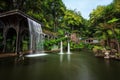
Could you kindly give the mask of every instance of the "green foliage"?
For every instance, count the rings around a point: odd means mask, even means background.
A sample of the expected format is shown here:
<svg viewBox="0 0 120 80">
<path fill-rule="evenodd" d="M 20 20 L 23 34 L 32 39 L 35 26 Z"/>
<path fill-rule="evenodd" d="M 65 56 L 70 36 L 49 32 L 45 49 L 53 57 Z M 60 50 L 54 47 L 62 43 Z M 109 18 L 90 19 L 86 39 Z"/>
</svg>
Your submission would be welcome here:
<svg viewBox="0 0 120 80">
<path fill-rule="evenodd" d="M 0 10 L 4 10 L 6 5 L 4 4 L 6 3 L 2 0 L 0 2 Z"/>
<path fill-rule="evenodd" d="M 114 38 L 120 41 L 120 36 L 119 38 L 120 32 L 120 24 L 119 20 L 120 16 L 120 0 L 112 0 L 114 1 L 110 4 L 106 6 L 99 6 L 90 13 L 90 19 L 88 20 L 83 19 L 83 18 L 80 13 L 81 12 L 77 12 L 74 10 L 70 10 L 66 9 L 65 5 L 63 4 L 62 0 L 14 0 L 15 1 L 13 5 L 13 0 L 2 0 L 0 2 L 0 10 L 1 12 L 10 10 L 15 9 L 19 9 L 23 11 L 34 18 L 41 22 L 44 25 L 43 30 L 47 30 L 54 33 L 56 37 L 63 37 L 65 34 L 65 32 L 71 33 L 74 32 L 78 34 L 83 37 L 95 37 L 95 38 L 107 40 L 109 43 L 109 39 L 114 39 Z M 52 49 L 50 48 L 54 45 L 53 44 L 59 45 L 57 44 L 60 43 L 61 40 L 64 41 L 64 45 L 66 46 L 67 45 L 66 38 L 59 38 L 57 39 L 45 40 L 44 44 L 45 46 L 45 48 Z M 85 44 L 85 45 L 82 43 L 76 44 L 71 42 L 71 48 L 80 48 L 87 47 L 90 49 L 94 46 L 90 44 Z M 24 42 L 23 40 L 23 47 L 25 51 L 27 48 L 27 42 Z M 2 39 L 2 38 L 0 35 L 0 39 Z M 41 45 L 40 43 L 39 45 Z"/>
<path fill-rule="evenodd" d="M 3 38 L 2 33 L 0 33 L 0 42 Z"/>
<path fill-rule="evenodd" d="M 83 18 L 82 18 L 80 13 L 78 12 L 76 12 L 71 10 L 67 10 L 66 9 L 65 14 L 63 18 L 63 20 L 66 25 L 62 25 L 65 26 L 63 27 L 68 26 L 69 31 L 70 30 L 74 30 L 72 31 L 77 30 L 77 33 L 79 31 L 81 27 L 79 26 L 83 25 Z"/>
<path fill-rule="evenodd" d="M 64 35 L 64 30 L 59 29 L 58 31 L 59 35 Z"/>
<path fill-rule="evenodd" d="M 116 53 L 115 56 L 116 58 L 120 58 L 120 54 Z"/>
<path fill-rule="evenodd" d="M 64 37 L 57 39 L 45 40 L 44 44 L 45 48 L 45 49 L 50 50 L 52 49 L 53 45 L 59 45 L 60 47 L 60 43 L 62 40 L 63 44 L 63 47 L 66 48 L 68 44 L 68 38 Z M 72 50 L 81 49 L 85 48 L 85 44 L 83 42 L 75 43 L 70 41 L 70 47 Z"/>
<path fill-rule="evenodd" d="M 119 16 L 120 12 L 120 1 L 118 0 L 114 0 L 112 3 L 106 6 L 99 6 L 94 10 L 91 12 L 90 17 L 89 25 L 94 31 L 95 32 L 91 34 L 95 36 L 93 37 L 95 37 L 101 40 L 101 39 L 104 40 L 105 40 L 105 44 L 104 47 L 106 47 L 106 46 L 110 48 L 111 48 L 110 42 L 111 40 L 115 40 L 115 44 L 116 42 L 117 44 L 117 46 L 116 51 L 117 49 L 120 54 L 119 46 L 120 40 L 119 34 L 120 36 L 120 26 L 119 28 L 120 22 L 119 23 L 120 14 Z M 116 45 L 112 45 L 112 46 L 116 46 Z"/>
<path fill-rule="evenodd" d="M 52 45 L 57 45 L 61 42 L 59 41 L 64 41 L 68 39 L 66 37 L 62 37 L 62 38 L 53 39 L 47 40 L 45 40 L 44 45 L 45 49 L 50 50 L 52 50 L 50 49 L 54 46 Z"/>
<path fill-rule="evenodd" d="M 85 48 L 92 50 L 92 48 L 95 46 L 92 44 L 84 44 L 85 46 Z"/>
<path fill-rule="evenodd" d="M 107 30 L 108 35 L 113 35 L 113 32 L 111 30 Z"/>
<path fill-rule="evenodd" d="M 103 50 L 103 47 L 102 46 L 98 46 L 96 45 L 92 48 L 99 50 Z"/>
<path fill-rule="evenodd" d="M 97 8 L 93 10 L 90 14 L 90 22 L 91 24 L 89 25 L 94 25 L 92 26 L 97 25 L 95 24 L 103 18 L 103 17 L 105 6 L 97 6 Z"/>
<path fill-rule="evenodd" d="M 66 32 L 71 32 L 75 30 L 76 30 L 77 34 L 78 33 L 82 32 L 81 26 L 83 25 L 83 19 L 80 13 L 81 12 L 77 12 L 75 11 L 66 9 L 66 8 L 63 2 L 61 1 L 63 0 L 14 0 L 14 3 L 13 0 L 1 0 L 0 3 L 0 10 L 6 11 L 14 9 L 18 9 L 21 10 L 31 16 L 39 21 L 44 25 L 43 30 L 47 30 L 56 33 L 54 34 L 59 34 L 57 35 L 58 37 L 60 33 L 60 36 L 64 35 L 65 32 L 68 31 Z"/>
<path fill-rule="evenodd" d="M 28 50 L 28 41 L 24 40 L 22 42 L 22 51 L 24 51 Z"/>
<path fill-rule="evenodd" d="M 85 44 L 82 42 L 81 42 L 77 44 L 73 42 L 70 42 L 70 48 L 74 50 L 77 49 L 81 49 L 85 47 Z"/>
<path fill-rule="evenodd" d="M 114 8 L 114 10 L 115 14 L 116 14 L 120 13 L 120 0 L 113 0 Z"/>
<path fill-rule="evenodd" d="M 113 3 L 110 4 L 106 6 L 99 6 L 91 12 L 90 17 L 89 26 L 93 28 L 95 33 L 97 30 L 96 28 L 98 28 L 97 25 L 98 27 L 101 22 L 102 26 L 101 24 L 102 28 L 105 28 L 103 29 L 108 28 L 105 30 L 107 31 L 107 29 L 112 28 L 110 27 L 112 26 L 108 23 L 111 23 L 118 22 L 120 15 L 119 17 L 120 12 L 119 14 L 120 11 L 116 11 L 120 9 L 120 7 L 118 7 L 119 5 L 117 4 L 120 4 L 120 1 L 118 0 L 114 0 Z M 112 34 L 110 32 L 110 31 L 108 33 Z M 98 31 L 100 29 L 99 27 Z"/>
<path fill-rule="evenodd" d="M 108 23 L 111 23 L 116 22 L 120 19 L 114 18 L 108 21 Z"/>
<path fill-rule="evenodd" d="M 6 44 L 6 51 L 9 52 L 14 52 L 16 47 L 15 43 L 16 45 L 16 36 L 12 36 L 12 38 L 7 39 Z"/>
</svg>

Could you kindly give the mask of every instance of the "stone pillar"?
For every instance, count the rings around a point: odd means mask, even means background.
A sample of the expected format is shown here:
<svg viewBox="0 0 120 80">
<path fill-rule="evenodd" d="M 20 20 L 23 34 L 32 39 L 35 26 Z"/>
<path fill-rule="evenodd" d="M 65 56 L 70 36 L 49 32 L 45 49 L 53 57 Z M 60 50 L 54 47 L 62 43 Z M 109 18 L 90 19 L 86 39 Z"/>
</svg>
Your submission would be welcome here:
<svg viewBox="0 0 120 80">
<path fill-rule="evenodd" d="M 3 52 L 5 52 L 6 42 L 6 33 L 4 28 L 3 31 L 3 43 L 4 47 L 3 48 Z"/>
<path fill-rule="evenodd" d="M 16 30 L 17 35 L 16 38 L 16 52 L 14 52 L 18 54 L 20 51 L 21 53 L 20 48 L 20 21 L 21 20 L 17 19 L 17 23 Z"/>
<path fill-rule="evenodd" d="M 3 44 L 5 46 L 3 47 L 3 53 L 7 52 L 5 51 L 6 50 L 6 35 L 7 35 L 7 31 L 9 29 L 8 24 L 6 24 L 5 28 L 3 29 L 3 37 L 4 37 Z M 6 22 L 7 23 L 7 22 Z"/>
</svg>

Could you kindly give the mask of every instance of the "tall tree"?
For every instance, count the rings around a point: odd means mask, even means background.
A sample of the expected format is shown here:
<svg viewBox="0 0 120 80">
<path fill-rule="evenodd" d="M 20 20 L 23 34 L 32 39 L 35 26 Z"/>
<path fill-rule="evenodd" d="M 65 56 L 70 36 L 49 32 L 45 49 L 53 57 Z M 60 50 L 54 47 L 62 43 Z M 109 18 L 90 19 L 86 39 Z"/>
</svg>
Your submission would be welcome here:
<svg viewBox="0 0 120 80">
<path fill-rule="evenodd" d="M 110 47 L 112 48 L 110 44 L 110 40 L 111 42 L 113 39 L 116 44 L 112 45 L 114 46 L 114 50 L 115 48 L 118 52 L 119 53 L 120 53 L 120 49 L 119 51 L 120 45 L 119 46 L 120 42 L 119 39 L 120 39 L 118 35 L 120 35 L 120 24 L 119 19 L 120 21 L 120 14 L 119 16 L 120 12 L 120 1 L 118 0 L 114 0 L 113 3 L 110 4 L 106 6 L 100 7 L 102 8 L 98 7 L 94 10 L 93 11 L 92 13 L 91 11 L 90 18 L 90 24 L 89 26 L 93 28 L 95 33 L 93 33 L 94 36 L 98 36 L 97 37 L 106 41 L 106 46 Z"/>
<path fill-rule="evenodd" d="M 66 29 L 70 30 L 74 32 L 75 31 L 79 32 L 81 27 L 82 27 L 83 23 L 83 18 L 80 13 L 72 10 L 66 10 L 65 13 L 65 15 L 63 19 L 65 25 L 62 27 L 68 28 Z"/>
</svg>

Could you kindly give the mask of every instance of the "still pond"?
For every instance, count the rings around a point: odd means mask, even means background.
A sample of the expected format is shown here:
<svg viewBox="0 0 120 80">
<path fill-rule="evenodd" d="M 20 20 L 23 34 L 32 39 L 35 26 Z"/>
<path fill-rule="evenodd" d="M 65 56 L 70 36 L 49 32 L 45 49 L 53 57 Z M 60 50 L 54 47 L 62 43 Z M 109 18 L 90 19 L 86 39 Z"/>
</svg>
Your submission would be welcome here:
<svg viewBox="0 0 120 80">
<path fill-rule="evenodd" d="M 34 57 L 24 57 L 24 60 L 22 61 L 18 61 L 18 58 L 9 58 L 0 59 L 0 80 L 120 80 L 120 63 L 119 61 L 111 60 L 107 60 L 102 58 L 98 58 L 94 57 L 93 53 L 92 53 L 89 51 L 80 51 L 76 52 L 72 52 L 72 54 L 51 54 L 53 53 L 44 56 Z M 15 60 L 17 59 L 17 61 Z"/>
</svg>

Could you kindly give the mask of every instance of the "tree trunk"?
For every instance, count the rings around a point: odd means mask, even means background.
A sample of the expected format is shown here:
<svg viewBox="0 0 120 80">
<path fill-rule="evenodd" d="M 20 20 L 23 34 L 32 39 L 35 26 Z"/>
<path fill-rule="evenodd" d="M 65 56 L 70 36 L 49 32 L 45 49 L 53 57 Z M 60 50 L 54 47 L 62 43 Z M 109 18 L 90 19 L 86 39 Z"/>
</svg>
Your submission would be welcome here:
<svg viewBox="0 0 120 80">
<path fill-rule="evenodd" d="M 120 47 L 119 42 L 116 35 L 114 30 L 114 26 L 113 25 L 112 31 L 115 38 L 115 40 L 117 44 L 117 49 L 119 55 L 120 53 Z"/>
</svg>

